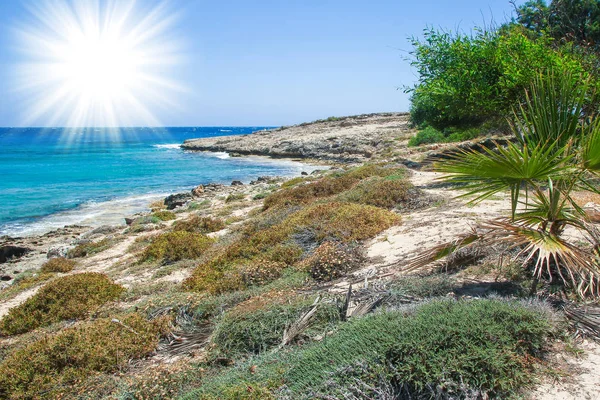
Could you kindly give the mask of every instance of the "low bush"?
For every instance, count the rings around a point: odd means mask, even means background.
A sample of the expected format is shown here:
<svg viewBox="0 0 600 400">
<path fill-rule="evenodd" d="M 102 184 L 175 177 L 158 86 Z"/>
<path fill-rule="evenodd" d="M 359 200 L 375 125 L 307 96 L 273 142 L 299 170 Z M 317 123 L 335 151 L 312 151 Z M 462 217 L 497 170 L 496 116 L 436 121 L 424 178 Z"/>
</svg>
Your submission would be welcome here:
<svg viewBox="0 0 600 400">
<path fill-rule="evenodd" d="M 155 212 L 150 216 L 156 218 L 161 221 L 167 221 L 174 220 L 176 219 L 176 215 L 173 211 L 159 211 Z"/>
<path fill-rule="evenodd" d="M 379 178 L 372 178 L 364 180 L 359 183 L 353 188 L 339 196 L 343 200 L 361 204 L 365 204 L 388 209 L 392 209 L 403 204 L 411 201 L 417 194 L 412 184 L 406 179 L 402 177 L 397 179 Z"/>
<path fill-rule="evenodd" d="M 227 290 L 239 289 L 250 283 L 244 283 L 245 268 L 257 260 L 283 263 L 290 267 L 300 260 L 304 252 L 317 246 L 324 241 L 330 240 L 349 243 L 370 238 L 398 223 L 401 217 L 384 209 L 365 205 L 335 202 L 312 205 L 290 214 L 285 212 L 268 214 L 269 223 L 262 224 L 256 222 L 249 224 L 238 239 L 221 250 L 217 256 L 199 265 L 194 272 L 184 283 L 184 287 L 191 290 L 206 291 L 217 293 Z"/>
<path fill-rule="evenodd" d="M 49 260 L 41 266 L 41 273 L 65 273 L 69 272 L 73 270 L 76 264 L 76 262 L 72 260 L 61 257 L 57 257 Z"/>
<path fill-rule="evenodd" d="M 308 204 L 312 202 L 316 199 L 325 198 L 338 194 L 352 188 L 355 184 L 364 179 L 377 176 L 382 177 L 395 175 L 404 173 L 402 168 L 392 168 L 382 164 L 368 164 L 344 172 L 325 177 L 313 182 L 284 189 L 274 193 L 265 199 L 263 207 L 264 211 L 276 206 L 284 206 Z"/>
<path fill-rule="evenodd" d="M 449 127 L 443 130 L 443 132 L 430 127 L 428 127 L 420 131 L 410 139 L 408 145 L 413 147 L 422 145 L 422 144 L 445 143 L 458 142 L 470 140 L 477 138 L 487 131 L 485 122 L 480 128 L 463 128 Z"/>
<path fill-rule="evenodd" d="M 224 221 L 220 218 L 202 217 L 195 215 L 187 219 L 176 222 L 174 226 L 174 231 L 183 231 L 201 233 L 205 234 L 218 231 L 224 229 L 226 226 Z"/>
<path fill-rule="evenodd" d="M 241 200 L 245 199 L 246 195 L 242 193 L 230 193 L 225 199 L 225 203 L 229 203 L 237 201 L 241 201 Z"/>
<path fill-rule="evenodd" d="M 201 388 L 186 395 L 183 399 L 191 399 L 206 394 L 219 396 L 224 394 L 227 388 L 243 382 L 249 386 L 279 381 L 280 388 L 271 393 L 283 394 L 288 398 L 306 399 L 313 398 L 344 398 L 343 393 L 349 394 L 354 389 L 371 390 L 383 387 L 392 391 L 389 398 L 507 398 L 532 381 L 532 370 L 536 358 L 541 356 L 547 339 L 553 330 L 547 308 L 514 301 L 484 300 L 463 301 L 439 300 L 401 310 L 383 312 L 356 319 L 341 325 L 333 335 L 321 342 L 294 348 L 287 352 L 267 353 L 231 368 L 204 382 Z M 361 364 L 367 366 L 366 373 L 349 373 Z"/>
<path fill-rule="evenodd" d="M 318 247 L 312 255 L 301 262 L 301 266 L 307 270 L 316 281 L 328 281 L 345 275 L 349 272 L 359 267 L 365 259 L 359 249 L 355 246 L 344 244 L 329 242 L 325 242 Z"/>
<path fill-rule="evenodd" d="M 78 382 L 85 391 L 85 380 L 97 373 L 112 373 L 126 367 L 131 359 L 144 357 L 156 349 L 160 335 L 168 331 L 168 321 L 164 319 L 150 322 L 136 313 L 114 319 L 108 318 L 100 319 L 63 330 L 57 334 L 38 340 L 27 346 L 12 353 L 0 365 L 0 397 L 9 399 L 40 398 L 65 398 Z"/>
<path fill-rule="evenodd" d="M 161 234 L 154 238 L 149 246 L 143 252 L 140 259 L 142 261 L 150 261 L 173 262 L 181 260 L 198 258 L 213 244 L 214 240 L 202 234 L 183 231 L 176 231 Z"/>
<path fill-rule="evenodd" d="M 46 284 L 33 296 L 20 305 L 11 309 L 7 315 L 0 322 L 0 332 L 4 335 L 12 335 L 22 333 L 60 321 L 83 318 L 109 301 L 117 299 L 125 290 L 122 286 L 112 283 L 105 275 L 98 273 L 81 273 L 58 278 Z"/>
<path fill-rule="evenodd" d="M 224 315 L 219 321 L 213 335 L 214 355 L 225 356 L 230 358 L 252 354 L 258 354 L 278 345 L 282 342 L 284 330 L 295 321 L 312 306 L 314 299 L 298 297 L 292 292 L 275 292 L 252 298 L 238 305 Z M 328 326 L 339 321 L 339 311 L 335 304 L 323 303 L 318 308 L 312 323 L 312 329 L 321 332 Z"/>
<path fill-rule="evenodd" d="M 115 242 L 106 238 L 96 242 L 81 243 L 74 248 L 68 251 L 67 258 L 80 258 L 99 253 L 111 247 Z"/>
<path fill-rule="evenodd" d="M 428 144 L 444 142 L 445 138 L 444 134 L 440 131 L 439 131 L 432 127 L 428 127 L 424 129 L 419 131 L 418 131 L 416 135 L 409 139 L 408 146 L 412 147 L 419 146 L 423 144 Z"/>
</svg>

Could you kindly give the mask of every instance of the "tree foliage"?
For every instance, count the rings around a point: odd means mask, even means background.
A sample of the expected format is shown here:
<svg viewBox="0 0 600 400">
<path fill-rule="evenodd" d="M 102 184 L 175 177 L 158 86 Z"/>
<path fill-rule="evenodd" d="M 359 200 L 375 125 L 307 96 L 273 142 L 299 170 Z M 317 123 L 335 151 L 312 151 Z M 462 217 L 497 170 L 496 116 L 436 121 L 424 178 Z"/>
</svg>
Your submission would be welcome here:
<svg viewBox="0 0 600 400">
<path fill-rule="evenodd" d="M 416 68 L 419 78 L 417 85 L 409 90 L 412 94 L 411 118 L 414 124 L 424 127 L 431 126 L 442 131 L 455 127 L 465 128 L 479 126 L 486 123 L 492 127 L 506 128 L 505 122 L 510 113 L 511 106 L 524 101 L 525 88 L 529 86 L 539 71 L 555 69 L 573 71 L 574 77 L 587 79 L 591 76 L 582 57 L 575 52 L 551 48 L 552 40 L 546 36 L 534 37 L 522 26 L 512 25 L 491 31 L 477 30 L 469 35 L 459 33 L 453 34 L 426 28 L 423 39 L 413 39 L 412 65 Z M 533 16 L 531 24 L 535 22 Z"/>
</svg>

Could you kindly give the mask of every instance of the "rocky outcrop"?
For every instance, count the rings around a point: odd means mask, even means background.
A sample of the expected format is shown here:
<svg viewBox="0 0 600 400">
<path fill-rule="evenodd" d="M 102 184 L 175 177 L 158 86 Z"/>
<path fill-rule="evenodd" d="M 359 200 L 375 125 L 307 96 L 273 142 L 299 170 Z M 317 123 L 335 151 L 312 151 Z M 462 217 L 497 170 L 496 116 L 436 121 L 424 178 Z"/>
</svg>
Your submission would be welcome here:
<svg viewBox="0 0 600 400">
<path fill-rule="evenodd" d="M 226 152 L 230 154 L 253 155 L 261 155 L 279 158 L 296 158 L 328 160 L 342 162 L 358 162 L 368 160 L 375 154 L 384 150 L 390 142 L 406 135 L 411 131 L 406 113 L 381 113 L 339 118 L 335 118 L 271 130 L 261 131 L 248 135 L 242 135 L 186 140 L 182 146 L 183 149 L 197 151 Z"/>
<path fill-rule="evenodd" d="M 9 245 L 0 247 L 0 263 L 5 263 L 13 259 L 18 259 L 22 257 L 30 251 L 30 249 L 24 247 Z"/>
<path fill-rule="evenodd" d="M 189 201 L 193 199 L 192 193 L 183 192 L 185 193 L 180 193 L 174 194 L 169 196 L 164 199 L 164 204 L 168 210 L 172 210 L 185 204 Z"/>
</svg>

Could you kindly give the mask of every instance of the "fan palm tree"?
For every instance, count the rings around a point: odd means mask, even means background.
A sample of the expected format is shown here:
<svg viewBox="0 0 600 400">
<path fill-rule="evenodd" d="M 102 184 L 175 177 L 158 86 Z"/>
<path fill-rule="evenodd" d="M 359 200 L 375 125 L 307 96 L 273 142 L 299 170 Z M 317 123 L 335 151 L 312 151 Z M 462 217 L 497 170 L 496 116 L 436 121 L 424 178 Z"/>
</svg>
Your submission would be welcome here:
<svg viewBox="0 0 600 400">
<path fill-rule="evenodd" d="M 597 230 L 590 222 L 585 212 L 574 200 L 572 195 L 575 190 L 587 190 L 600 193 L 596 182 L 600 169 L 600 120 L 583 114 L 584 99 L 592 95 L 586 82 L 580 83 L 570 72 L 556 73 L 539 74 L 526 95 L 526 102 L 514 109 L 511 127 L 516 140 L 504 146 L 497 144 L 492 148 L 480 151 L 470 150 L 459 150 L 449 159 L 434 165 L 434 169 L 445 174 L 441 179 L 450 183 L 461 184 L 470 203 L 478 203 L 500 192 L 510 191 L 511 197 L 511 213 L 509 217 L 495 220 L 477 226 L 473 232 L 418 257 L 408 266 L 409 270 L 421 267 L 434 260 L 445 257 L 463 247 L 502 243 L 513 249 L 517 249 L 524 266 L 533 266 L 534 282 L 543 277 L 550 280 L 557 278 L 566 286 L 574 288 L 580 296 L 600 296 L 600 267 L 598 256 L 600 237 Z M 566 227 L 575 228 L 586 241 L 585 245 L 570 243 L 563 234 Z"/>
</svg>

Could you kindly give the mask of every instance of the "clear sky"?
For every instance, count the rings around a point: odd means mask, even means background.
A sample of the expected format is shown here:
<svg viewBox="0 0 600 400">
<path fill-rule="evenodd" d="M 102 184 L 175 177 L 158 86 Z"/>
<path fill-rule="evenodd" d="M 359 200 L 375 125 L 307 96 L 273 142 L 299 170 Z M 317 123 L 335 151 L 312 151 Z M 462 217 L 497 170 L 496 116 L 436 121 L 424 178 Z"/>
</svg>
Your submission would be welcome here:
<svg viewBox="0 0 600 400">
<path fill-rule="evenodd" d="M 186 90 L 176 93 L 176 104 L 151 108 L 158 121 L 167 126 L 266 125 L 284 125 L 334 116 L 387 111 L 408 111 L 409 105 L 408 95 L 397 89 L 415 82 L 416 77 L 406 58 L 411 48 L 407 37 L 420 35 L 426 26 L 467 30 L 493 20 L 500 24 L 511 17 L 512 7 L 508 0 L 475 0 L 453 1 L 430 0 L 410 1 L 386 0 L 229 0 L 214 1 L 193 0 L 167 0 L 168 9 L 177 12 L 178 18 L 171 32 L 182 44 L 183 61 L 168 72 Z M 23 62 L 14 26 L 33 22 L 25 4 L 36 6 L 36 1 L 1 0 L 0 5 L 0 126 L 23 126 L 23 95 L 15 92 L 14 71 Z M 140 10 L 152 6 L 157 0 L 137 0 Z"/>
</svg>

